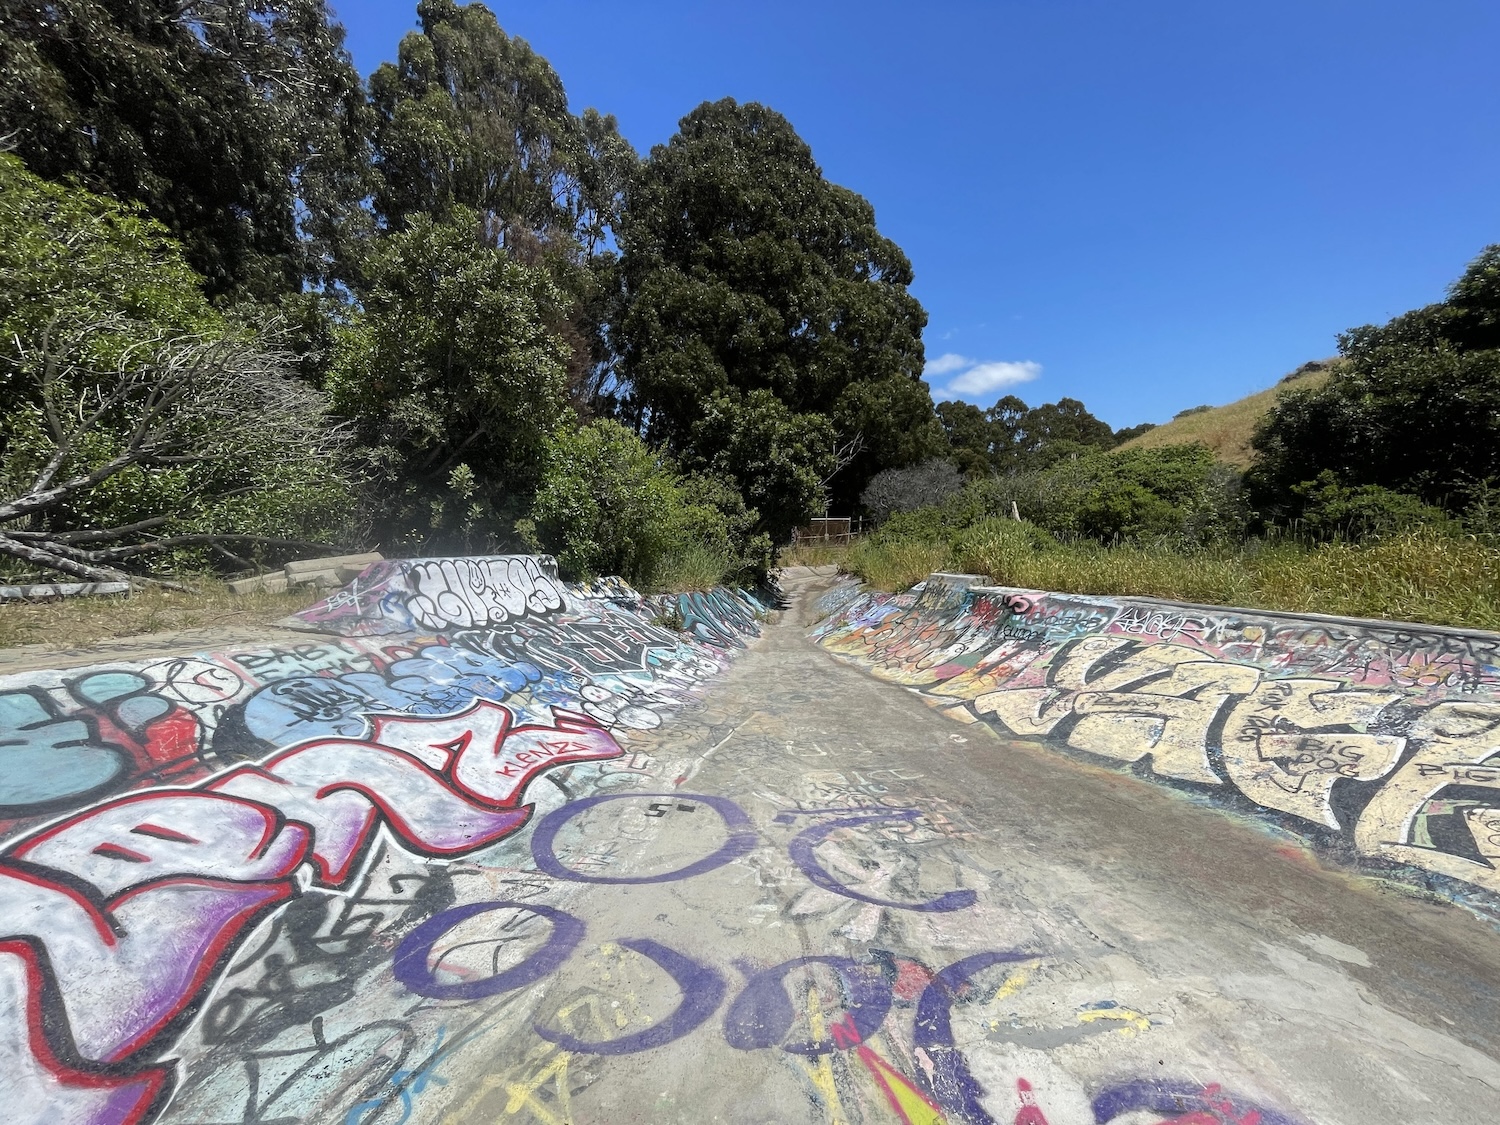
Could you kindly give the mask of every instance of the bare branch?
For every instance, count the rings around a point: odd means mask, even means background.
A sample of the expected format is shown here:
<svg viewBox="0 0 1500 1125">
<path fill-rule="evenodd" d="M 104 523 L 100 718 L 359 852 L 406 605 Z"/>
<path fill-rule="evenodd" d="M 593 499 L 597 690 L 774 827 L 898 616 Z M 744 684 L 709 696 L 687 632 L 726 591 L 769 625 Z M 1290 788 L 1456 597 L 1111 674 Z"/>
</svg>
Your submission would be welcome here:
<svg viewBox="0 0 1500 1125">
<path fill-rule="evenodd" d="M 320 393 L 287 375 L 286 357 L 268 341 L 268 333 L 210 336 L 148 329 L 119 317 L 104 317 L 63 327 L 55 318 L 32 350 L 18 344 L 15 372 L 30 379 L 39 396 L 41 431 L 53 445 L 30 487 L 19 495 L 0 496 L 0 524 L 24 520 L 23 528 L 1 533 L 0 552 L 73 575 L 118 573 L 111 564 L 179 547 L 206 547 L 238 565 L 249 565 L 229 548 L 236 543 L 329 552 L 339 548 L 301 539 L 239 534 L 192 534 L 88 550 L 85 545 L 117 543 L 170 525 L 184 513 L 160 514 L 112 528 L 47 529 L 50 515 L 126 469 L 175 472 L 194 465 L 222 465 L 226 471 L 185 476 L 176 500 L 213 503 L 265 487 L 243 485 L 247 458 L 265 459 L 268 448 L 284 449 L 288 458 L 323 459 L 348 444 L 348 429 L 329 425 Z M 100 337 L 130 342 L 114 353 L 98 345 Z"/>
<path fill-rule="evenodd" d="M 837 475 L 850 465 L 865 448 L 865 437 L 863 431 L 858 431 L 846 442 L 841 444 L 835 439 L 832 451 L 833 469 L 821 479 L 822 486 L 826 489 Z"/>
<path fill-rule="evenodd" d="M 88 553 L 91 559 L 117 561 L 160 550 L 168 550 L 186 546 L 213 546 L 230 543 L 240 543 L 273 547 L 281 547 L 335 554 L 342 550 L 341 546 L 304 540 L 252 535 L 200 533 L 172 537 L 145 543 L 104 549 Z"/>
<path fill-rule="evenodd" d="M 110 567 L 77 560 L 44 548 L 23 543 L 4 534 L 0 534 L 0 554 L 92 581 L 129 581 L 136 580 L 124 572 Z"/>
<path fill-rule="evenodd" d="M 163 526 L 172 519 L 168 516 L 158 516 L 131 524 L 109 529 L 52 532 L 11 530 L 4 533 L 14 538 L 24 540 L 48 540 L 60 543 L 100 542 L 123 537 Z"/>
</svg>

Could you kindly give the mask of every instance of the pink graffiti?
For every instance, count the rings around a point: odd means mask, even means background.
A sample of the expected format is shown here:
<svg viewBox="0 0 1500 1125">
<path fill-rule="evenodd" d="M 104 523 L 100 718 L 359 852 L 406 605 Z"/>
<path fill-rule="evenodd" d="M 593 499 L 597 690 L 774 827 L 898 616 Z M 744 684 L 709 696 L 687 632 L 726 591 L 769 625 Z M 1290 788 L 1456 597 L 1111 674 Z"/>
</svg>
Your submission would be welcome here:
<svg viewBox="0 0 1500 1125">
<path fill-rule="evenodd" d="M 1048 1125 L 1047 1119 L 1037 1103 L 1031 1084 L 1024 1078 L 1017 1078 L 1017 1091 L 1021 1106 L 1012 1125 Z"/>
<path fill-rule="evenodd" d="M 147 1061 L 191 1016 L 239 942 L 260 920 L 302 892 L 296 872 L 308 866 L 317 885 L 334 889 L 348 887 L 381 826 L 407 849 L 426 856 L 452 856 L 476 851 L 507 837 L 528 820 L 533 806 L 519 804 L 525 785 L 542 771 L 560 764 L 614 758 L 623 753 L 610 735 L 587 716 L 557 709 L 552 726 L 515 726 L 509 709 L 480 700 L 462 714 L 433 718 L 380 717 L 369 739 L 320 739 L 284 750 L 256 764 L 236 767 L 190 788 L 145 790 L 116 798 L 21 838 L 0 854 L 0 1062 L 23 1104 L 47 1105 L 57 1125 L 131 1125 L 151 1118 L 172 1088 L 172 1070 Z"/>
<path fill-rule="evenodd" d="M 1225 1097 L 1220 1084 L 1212 1083 L 1204 1088 L 1201 1097 L 1206 1108 L 1170 1119 L 1162 1125 L 1260 1125 L 1261 1115 L 1257 1110 L 1249 1110 L 1244 1115 L 1238 1114 L 1232 1101 Z"/>
</svg>

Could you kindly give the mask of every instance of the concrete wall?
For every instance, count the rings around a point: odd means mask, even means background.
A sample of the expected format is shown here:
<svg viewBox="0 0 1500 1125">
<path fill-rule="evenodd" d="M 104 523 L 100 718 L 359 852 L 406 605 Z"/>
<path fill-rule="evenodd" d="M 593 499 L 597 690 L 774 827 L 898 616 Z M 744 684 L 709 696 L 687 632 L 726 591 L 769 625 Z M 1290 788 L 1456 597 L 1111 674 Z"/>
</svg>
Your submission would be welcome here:
<svg viewBox="0 0 1500 1125">
<path fill-rule="evenodd" d="M 505 557 L 381 562 L 293 623 L 343 637 L 320 636 L 216 652 L 0 677 L 0 1094 L 7 1121 L 102 1125 L 155 1120 L 171 1100 L 188 1121 L 363 1120 L 353 1089 L 309 1103 L 306 1087 L 338 1057 L 394 1065 L 414 1022 L 393 1009 L 350 1006 L 370 974 L 390 974 L 392 938 L 456 901 L 444 864 L 485 853 L 504 866 L 506 842 L 533 814 L 527 783 L 546 777 L 551 801 L 633 787 L 650 764 L 627 750 L 626 731 L 652 729 L 679 708 L 697 706 L 697 691 L 757 629 L 758 601 L 727 590 L 646 600 L 615 579 L 580 587 L 559 582 L 551 559 Z M 252 1027 L 265 1052 L 252 1064 L 213 1054 L 230 1030 Z"/>
<path fill-rule="evenodd" d="M 828 595 L 820 608 L 830 615 L 816 631 L 821 645 L 884 679 L 913 689 L 960 721 L 988 723 L 1005 736 L 1035 741 L 1091 761 L 1123 767 L 1270 819 L 1343 858 L 1386 870 L 1496 914 L 1500 896 L 1500 635 L 1450 629 L 979 586 L 973 576 L 935 575 L 911 593 L 885 596 L 848 584 Z"/>
</svg>

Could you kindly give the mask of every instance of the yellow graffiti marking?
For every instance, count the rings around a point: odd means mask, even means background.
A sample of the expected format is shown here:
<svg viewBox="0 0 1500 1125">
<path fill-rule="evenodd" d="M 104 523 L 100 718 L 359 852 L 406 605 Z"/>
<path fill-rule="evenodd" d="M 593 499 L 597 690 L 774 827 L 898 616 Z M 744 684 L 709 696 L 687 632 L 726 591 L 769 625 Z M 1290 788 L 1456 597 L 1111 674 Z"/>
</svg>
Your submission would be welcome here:
<svg viewBox="0 0 1500 1125">
<path fill-rule="evenodd" d="M 497 1075 L 488 1075 L 477 1089 L 463 1105 L 443 1118 L 441 1125 L 463 1125 L 471 1120 L 474 1112 L 491 1091 L 502 1085 L 504 1080 Z"/>
<path fill-rule="evenodd" d="M 928 1099 L 903 1075 L 871 1048 L 861 1045 L 857 1052 L 859 1058 L 875 1079 L 890 1104 L 905 1125 L 946 1125 L 946 1120 L 938 1108 Z"/>
<path fill-rule="evenodd" d="M 1107 1009 L 1088 1009 L 1078 1013 L 1079 1023 L 1089 1023 L 1100 1020 L 1112 1020 L 1121 1021 L 1128 1025 L 1115 1029 L 1120 1033 L 1129 1035 L 1150 1029 L 1151 1021 L 1140 1013 L 1124 1008 L 1111 1008 Z"/>
<path fill-rule="evenodd" d="M 1019 992 L 1030 981 L 1030 973 L 1027 967 L 1021 966 L 1012 971 L 1001 984 L 992 997 L 992 1002 L 1003 1000 Z"/>
<path fill-rule="evenodd" d="M 836 1086 L 829 1053 L 818 1055 L 816 1063 L 804 1060 L 803 1064 L 812 1083 L 824 1100 L 829 1116 L 829 1125 L 849 1125 Z M 826 1040 L 826 1031 L 819 993 L 815 985 L 808 986 L 807 1013 L 812 1042 L 818 1043 Z"/>
<path fill-rule="evenodd" d="M 567 1073 L 570 1055 L 561 1052 L 553 1062 L 526 1082 L 507 1083 L 505 1087 L 508 1097 L 504 1112 L 508 1115 L 515 1115 L 524 1108 L 545 1125 L 574 1125 L 568 1088 Z M 549 1079 L 553 1079 L 555 1083 L 556 1106 L 548 1106 L 533 1096 Z"/>
</svg>

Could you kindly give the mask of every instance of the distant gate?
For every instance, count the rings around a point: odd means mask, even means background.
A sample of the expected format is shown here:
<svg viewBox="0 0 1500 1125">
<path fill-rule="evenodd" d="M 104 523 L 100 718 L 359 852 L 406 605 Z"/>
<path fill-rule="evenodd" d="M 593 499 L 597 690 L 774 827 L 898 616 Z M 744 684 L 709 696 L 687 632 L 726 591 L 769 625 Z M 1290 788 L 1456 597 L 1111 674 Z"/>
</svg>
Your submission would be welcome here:
<svg viewBox="0 0 1500 1125">
<path fill-rule="evenodd" d="M 809 523 L 797 529 L 794 534 L 794 543 L 847 544 L 862 531 L 862 520 L 857 522 L 847 517 L 822 517 L 811 519 Z"/>
</svg>

